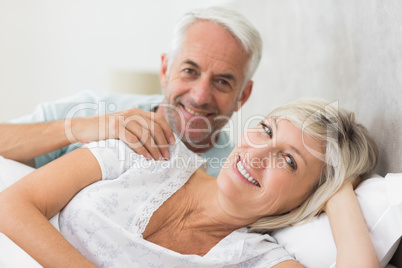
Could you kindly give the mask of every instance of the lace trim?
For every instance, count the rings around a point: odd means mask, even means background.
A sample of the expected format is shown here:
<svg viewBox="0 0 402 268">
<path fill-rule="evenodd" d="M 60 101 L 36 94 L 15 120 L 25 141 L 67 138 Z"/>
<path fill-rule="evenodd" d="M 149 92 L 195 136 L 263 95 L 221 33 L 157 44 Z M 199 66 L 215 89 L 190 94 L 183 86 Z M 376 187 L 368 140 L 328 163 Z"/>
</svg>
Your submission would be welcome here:
<svg viewBox="0 0 402 268">
<path fill-rule="evenodd" d="M 134 218 L 130 229 L 132 230 L 133 228 L 137 229 L 137 233 L 141 235 L 145 230 L 149 222 L 151 217 L 156 210 L 169 198 L 179 189 L 185 184 L 198 167 L 195 166 L 195 164 L 191 163 L 186 170 L 179 174 L 179 176 L 175 178 L 169 178 L 168 182 L 161 185 L 154 195 L 150 198 L 148 202 L 137 216 Z"/>
</svg>

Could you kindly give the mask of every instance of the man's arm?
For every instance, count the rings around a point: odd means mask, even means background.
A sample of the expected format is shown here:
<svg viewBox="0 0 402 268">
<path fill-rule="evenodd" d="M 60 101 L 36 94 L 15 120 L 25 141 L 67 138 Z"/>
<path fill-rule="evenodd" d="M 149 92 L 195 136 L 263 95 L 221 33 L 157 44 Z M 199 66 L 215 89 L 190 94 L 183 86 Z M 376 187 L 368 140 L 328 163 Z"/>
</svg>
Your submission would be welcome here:
<svg viewBox="0 0 402 268">
<path fill-rule="evenodd" d="M 64 147 L 70 144 L 70 141 L 66 138 L 64 125 L 64 121 L 54 121 L 49 122 L 26 124 L 0 124 L 0 155 L 6 158 L 14 160 L 34 167 L 34 163 L 33 159 L 38 156 L 54 151 Z"/>
<path fill-rule="evenodd" d="M 86 259 L 47 221 L 66 205 L 77 192 L 88 185 L 101 179 L 101 169 L 95 157 L 87 148 L 81 148 L 56 160 L 28 175 L 0 193 L 0 232 L 2 232 L 41 264 L 45 267 L 95 267 Z"/>
<path fill-rule="evenodd" d="M 72 119 L 30 124 L 0 124 L 0 155 L 33 166 L 33 159 L 38 156 L 60 149 L 70 144 L 78 142 L 83 143 L 107 139 L 120 139 L 126 143 L 137 153 L 144 156 L 149 159 L 155 159 L 170 158 L 168 144 L 173 143 L 175 139 L 171 129 L 164 117 L 158 114 L 141 110 L 137 108 L 133 108 L 128 110 L 112 113 Z"/>
</svg>

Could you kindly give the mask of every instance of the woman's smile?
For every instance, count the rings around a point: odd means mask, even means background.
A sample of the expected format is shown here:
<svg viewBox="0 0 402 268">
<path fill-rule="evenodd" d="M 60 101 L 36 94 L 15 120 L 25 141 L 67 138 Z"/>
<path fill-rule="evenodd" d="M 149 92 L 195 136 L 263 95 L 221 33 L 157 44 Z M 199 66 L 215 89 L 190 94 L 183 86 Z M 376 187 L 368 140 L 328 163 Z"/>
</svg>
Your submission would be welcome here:
<svg viewBox="0 0 402 268">
<path fill-rule="evenodd" d="M 236 162 L 236 164 L 235 166 L 238 172 L 242 177 L 250 183 L 258 187 L 261 187 L 260 183 L 250 174 L 249 168 L 247 164 L 239 156 Z"/>
</svg>

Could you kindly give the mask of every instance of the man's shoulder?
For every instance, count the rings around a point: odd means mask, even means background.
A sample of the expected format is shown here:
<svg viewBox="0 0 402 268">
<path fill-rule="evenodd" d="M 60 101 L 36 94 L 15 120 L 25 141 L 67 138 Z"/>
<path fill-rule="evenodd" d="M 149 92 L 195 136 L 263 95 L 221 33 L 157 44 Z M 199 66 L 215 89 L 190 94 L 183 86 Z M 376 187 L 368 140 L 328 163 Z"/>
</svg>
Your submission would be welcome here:
<svg viewBox="0 0 402 268">
<path fill-rule="evenodd" d="M 216 142 L 213 147 L 201 156 L 208 162 L 208 174 L 213 175 L 211 176 L 217 177 L 222 167 L 225 165 L 227 158 L 234 148 L 235 146 L 233 142 L 227 132 L 221 132 Z"/>
<path fill-rule="evenodd" d="M 206 153 L 216 154 L 217 150 L 218 151 L 222 154 L 226 154 L 227 155 L 234 149 L 235 145 L 228 132 L 224 131 L 221 131 L 218 138 L 215 143 L 213 148 Z"/>
<path fill-rule="evenodd" d="M 58 103 L 73 104 L 85 104 L 85 103 L 97 105 L 97 109 L 101 108 L 102 105 L 104 105 L 106 110 L 109 110 L 109 112 L 118 111 L 133 108 L 138 108 L 148 110 L 151 105 L 158 105 L 163 99 L 163 95 L 157 94 L 151 95 L 129 94 L 106 92 L 101 93 L 89 91 L 84 91 L 64 99 L 59 100 Z"/>
<path fill-rule="evenodd" d="M 163 99 L 163 95 L 145 95 L 129 94 L 107 93 L 100 93 L 89 91 L 83 91 L 74 95 L 53 101 L 49 102 L 44 102 L 38 105 L 32 114 L 16 119 L 10 122 L 17 123 L 30 123 L 48 121 L 59 120 L 67 118 L 72 118 L 89 116 L 97 114 L 101 114 L 115 112 L 132 108 L 137 108 L 148 111 L 152 109 L 155 105 L 159 105 Z"/>
</svg>

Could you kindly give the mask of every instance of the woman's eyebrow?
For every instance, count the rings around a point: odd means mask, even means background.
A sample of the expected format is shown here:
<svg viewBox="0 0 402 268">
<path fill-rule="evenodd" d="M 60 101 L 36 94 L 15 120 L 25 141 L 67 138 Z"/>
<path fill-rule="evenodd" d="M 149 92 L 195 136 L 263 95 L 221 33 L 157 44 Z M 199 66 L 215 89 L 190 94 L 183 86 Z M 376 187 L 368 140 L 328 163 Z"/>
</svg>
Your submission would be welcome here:
<svg viewBox="0 0 402 268">
<path fill-rule="evenodd" d="M 307 166 L 307 162 L 303 154 L 295 147 L 291 145 L 289 145 L 292 151 L 294 151 L 298 156 L 299 154 L 299 156 L 304 162 L 305 166 Z"/>
<path fill-rule="evenodd" d="M 295 147 L 289 144 L 290 147 L 292 151 L 294 151 L 304 162 L 305 166 L 307 166 L 307 162 L 303 154 Z M 271 117 L 272 123 L 272 125 L 275 125 L 276 132 L 277 131 L 279 124 L 277 123 L 279 123 L 276 117 Z"/>
</svg>

